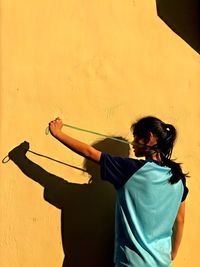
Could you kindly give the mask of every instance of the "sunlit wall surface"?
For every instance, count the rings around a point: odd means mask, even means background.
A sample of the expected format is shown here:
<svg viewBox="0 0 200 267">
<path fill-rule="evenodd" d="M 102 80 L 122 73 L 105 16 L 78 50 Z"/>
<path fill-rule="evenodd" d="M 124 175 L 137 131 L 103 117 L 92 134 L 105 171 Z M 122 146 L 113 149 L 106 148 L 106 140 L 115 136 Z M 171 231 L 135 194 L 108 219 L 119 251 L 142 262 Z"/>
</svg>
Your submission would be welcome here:
<svg viewBox="0 0 200 267">
<path fill-rule="evenodd" d="M 189 194 L 187 200 L 185 230 L 179 253 L 173 265 L 175 267 L 197 267 L 199 262 L 198 255 L 198 238 L 200 234 L 199 225 L 200 221 L 199 200 L 200 124 L 200 61 L 199 54 L 165 24 L 157 14 L 156 1 L 135 0 L 67 1 L 49 1 L 1 0 L 1 7 L 1 129 L 1 159 L 13 148 L 25 140 L 29 141 L 31 150 L 80 168 L 88 168 L 82 158 L 67 149 L 50 136 L 45 136 L 45 129 L 49 121 L 58 116 L 66 123 L 110 135 L 121 136 L 131 141 L 130 125 L 133 121 L 145 115 L 154 115 L 177 127 L 178 137 L 173 157 L 183 164 L 184 172 L 189 171 L 191 176 L 188 180 Z M 59 267 L 63 266 L 76 267 L 99 267 L 95 265 L 86 265 L 89 258 L 94 262 L 106 259 L 106 252 L 112 249 L 112 225 L 113 205 L 110 204 L 116 196 L 112 186 L 93 182 L 98 176 L 98 170 L 85 172 L 28 152 L 27 156 L 47 171 L 73 184 L 66 192 L 67 204 L 64 212 L 47 198 L 46 202 L 43 195 L 44 188 L 36 182 L 28 178 L 10 161 L 6 164 L 1 164 L 0 184 L 1 188 L 0 200 L 1 206 L 0 233 L 0 259 L 2 267 Z M 65 128 L 66 132 L 89 144 L 101 143 L 100 137 L 71 129 Z M 105 243 L 102 238 L 105 234 L 97 222 L 101 222 L 111 243 Z M 97 240 L 101 240 L 102 254 L 97 251 Z M 73 255 L 85 265 L 72 263 Z M 68 235 L 63 234 L 63 227 L 71 234 L 68 245 Z M 86 185 L 91 177 L 90 186 L 94 186 L 94 191 Z M 109 218 L 110 230 L 105 226 Z M 66 257 L 63 265 L 64 256 L 63 245 L 66 253 Z M 80 228 L 84 234 L 81 238 Z M 64 245 L 61 241 L 64 235 Z M 101 217 L 97 211 L 101 210 Z"/>
</svg>

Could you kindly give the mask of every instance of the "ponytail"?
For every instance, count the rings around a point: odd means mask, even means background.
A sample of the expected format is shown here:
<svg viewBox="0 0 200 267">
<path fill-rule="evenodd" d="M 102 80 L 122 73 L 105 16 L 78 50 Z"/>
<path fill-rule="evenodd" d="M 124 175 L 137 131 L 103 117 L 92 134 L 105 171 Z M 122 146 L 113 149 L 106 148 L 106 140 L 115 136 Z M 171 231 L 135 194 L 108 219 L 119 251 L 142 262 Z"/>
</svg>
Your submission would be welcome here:
<svg viewBox="0 0 200 267">
<path fill-rule="evenodd" d="M 163 165 L 164 165 L 170 168 L 171 169 L 171 173 L 172 175 L 169 180 L 170 183 L 173 184 L 177 183 L 181 178 L 184 182 L 187 176 L 188 178 L 188 174 L 183 173 L 181 166 L 181 164 L 173 161 L 173 160 L 170 159 L 166 157 L 165 156 L 162 152 L 161 154 L 161 159 L 163 163 Z"/>
<path fill-rule="evenodd" d="M 163 123 L 163 127 L 166 133 L 166 137 L 164 139 L 160 139 L 160 143 L 159 146 L 161 151 L 160 156 L 161 154 L 161 159 L 164 165 L 170 168 L 172 176 L 170 177 L 169 181 L 171 184 L 175 184 L 176 183 L 181 179 L 185 180 L 188 175 L 189 174 L 184 174 L 181 167 L 181 164 L 176 162 L 172 160 L 171 159 L 172 152 L 175 140 L 176 140 L 177 134 L 176 130 L 174 126 L 170 124 Z"/>
</svg>

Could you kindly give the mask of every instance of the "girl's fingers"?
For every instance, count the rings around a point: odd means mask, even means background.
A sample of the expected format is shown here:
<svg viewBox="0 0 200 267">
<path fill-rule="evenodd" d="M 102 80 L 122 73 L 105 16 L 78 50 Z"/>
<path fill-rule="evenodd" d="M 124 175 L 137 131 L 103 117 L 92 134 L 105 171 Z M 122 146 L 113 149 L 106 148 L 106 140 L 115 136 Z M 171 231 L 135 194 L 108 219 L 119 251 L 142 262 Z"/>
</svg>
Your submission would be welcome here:
<svg viewBox="0 0 200 267">
<path fill-rule="evenodd" d="M 56 127 L 60 127 L 58 128 L 62 127 L 62 121 L 58 116 L 57 118 L 51 121 L 50 120 L 49 126 L 50 126 L 53 127 L 51 126 Z"/>
</svg>

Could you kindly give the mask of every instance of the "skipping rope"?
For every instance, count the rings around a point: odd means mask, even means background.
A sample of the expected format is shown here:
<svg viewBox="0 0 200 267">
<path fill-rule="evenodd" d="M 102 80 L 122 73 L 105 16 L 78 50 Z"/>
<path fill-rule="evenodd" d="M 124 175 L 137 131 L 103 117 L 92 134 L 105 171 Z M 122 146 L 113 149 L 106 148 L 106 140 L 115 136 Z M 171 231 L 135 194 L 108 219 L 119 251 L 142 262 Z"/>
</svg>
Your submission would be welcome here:
<svg viewBox="0 0 200 267">
<path fill-rule="evenodd" d="M 112 140 L 123 143 L 130 145 L 132 144 L 132 142 L 121 139 L 111 136 L 107 135 L 97 132 L 81 128 L 71 125 L 67 124 L 63 124 L 63 126 L 74 129 L 80 131 L 97 135 L 103 137 L 105 137 Z M 30 152 L 36 155 L 44 157 L 55 161 L 69 166 L 69 164 L 66 164 L 58 160 L 54 160 L 53 158 L 46 156 L 40 154 L 32 151 L 31 150 L 27 150 Z M 8 154 L 2 161 L 2 163 L 6 163 L 10 160 Z M 49 126 L 45 129 L 45 134 L 48 135 L 50 131 Z M 84 170 L 82 169 L 81 169 L 77 167 L 77 169 Z"/>
</svg>

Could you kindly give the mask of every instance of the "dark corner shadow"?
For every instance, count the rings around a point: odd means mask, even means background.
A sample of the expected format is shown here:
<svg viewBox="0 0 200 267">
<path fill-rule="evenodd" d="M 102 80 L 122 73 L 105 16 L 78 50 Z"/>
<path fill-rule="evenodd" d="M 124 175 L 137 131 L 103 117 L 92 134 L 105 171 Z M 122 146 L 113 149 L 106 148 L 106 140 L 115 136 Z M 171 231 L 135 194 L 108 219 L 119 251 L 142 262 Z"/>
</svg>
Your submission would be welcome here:
<svg viewBox="0 0 200 267">
<path fill-rule="evenodd" d="M 200 53 L 200 0 L 156 0 L 157 12 L 158 16 L 177 34 L 186 42 L 197 52 Z"/>
<path fill-rule="evenodd" d="M 44 187 L 44 199 L 61 210 L 61 228 L 63 249 L 65 256 L 62 267 L 113 267 L 114 233 L 114 226 L 115 200 L 116 196 L 114 187 L 110 184 L 100 179 L 99 166 L 94 162 L 87 160 L 84 161 L 84 167 L 91 176 L 89 184 L 79 184 L 71 183 L 55 175 L 48 172 L 26 157 L 26 153 L 29 148 L 29 144 L 25 142 L 9 152 L 9 158 L 20 168 L 23 173 Z M 106 152 L 112 155 L 129 157 L 129 145 L 106 138 L 104 140 L 94 143 L 92 146 L 101 151 Z"/>
</svg>

